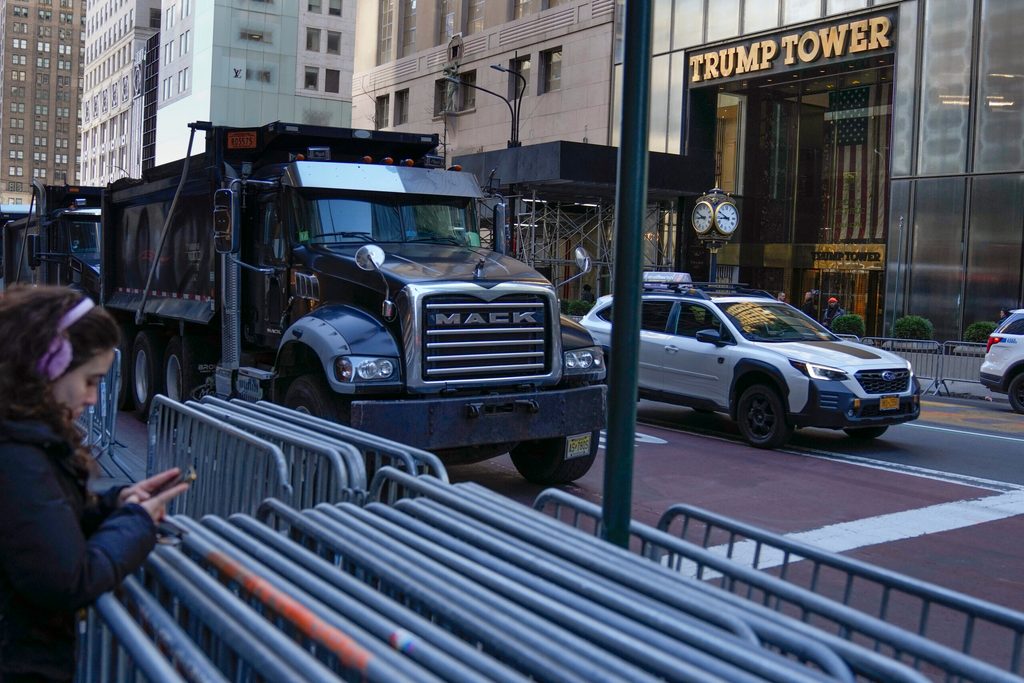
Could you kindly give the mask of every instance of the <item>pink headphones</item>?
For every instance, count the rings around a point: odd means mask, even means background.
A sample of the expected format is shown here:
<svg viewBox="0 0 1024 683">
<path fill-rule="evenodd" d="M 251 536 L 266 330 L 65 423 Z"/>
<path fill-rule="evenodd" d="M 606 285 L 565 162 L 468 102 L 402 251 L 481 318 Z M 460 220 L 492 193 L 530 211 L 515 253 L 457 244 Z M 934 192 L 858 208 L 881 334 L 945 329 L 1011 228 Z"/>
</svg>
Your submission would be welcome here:
<svg viewBox="0 0 1024 683">
<path fill-rule="evenodd" d="M 63 315 L 58 324 L 57 334 L 51 342 L 47 351 L 39 360 L 37 364 L 37 371 L 52 381 L 63 375 L 72 362 L 73 354 L 72 345 L 64 333 L 67 329 L 89 312 L 95 305 L 92 300 L 86 297 Z"/>
</svg>

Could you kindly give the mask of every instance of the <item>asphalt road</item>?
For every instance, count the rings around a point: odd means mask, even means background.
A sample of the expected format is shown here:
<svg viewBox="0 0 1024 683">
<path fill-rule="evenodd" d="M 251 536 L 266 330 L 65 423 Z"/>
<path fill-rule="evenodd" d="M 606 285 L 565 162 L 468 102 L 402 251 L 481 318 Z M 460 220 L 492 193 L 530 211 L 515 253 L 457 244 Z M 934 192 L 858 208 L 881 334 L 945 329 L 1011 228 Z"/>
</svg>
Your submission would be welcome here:
<svg viewBox="0 0 1024 683">
<path fill-rule="evenodd" d="M 917 421 L 891 427 L 882 437 L 873 441 L 860 441 L 848 438 L 843 432 L 821 429 L 798 430 L 785 450 L 840 456 L 852 456 L 966 476 L 1024 485 L 1024 416 L 1013 412 L 1006 402 L 968 399 L 925 398 L 922 404 L 922 417 Z M 740 441 L 738 429 L 726 416 L 702 414 L 688 409 L 655 402 L 640 401 L 637 420 L 644 423 Z"/>
</svg>

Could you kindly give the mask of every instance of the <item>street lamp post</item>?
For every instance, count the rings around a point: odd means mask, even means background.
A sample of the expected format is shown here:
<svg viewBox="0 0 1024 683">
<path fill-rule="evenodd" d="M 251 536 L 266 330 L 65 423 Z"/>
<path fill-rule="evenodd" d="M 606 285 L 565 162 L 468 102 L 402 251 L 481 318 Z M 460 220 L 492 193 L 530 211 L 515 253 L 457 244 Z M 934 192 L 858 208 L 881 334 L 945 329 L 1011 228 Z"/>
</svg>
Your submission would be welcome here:
<svg viewBox="0 0 1024 683">
<path fill-rule="evenodd" d="M 528 84 L 526 78 L 518 71 L 514 71 L 498 64 L 491 64 L 490 68 L 516 76 L 521 82 L 521 87 L 517 88 L 518 93 L 515 99 L 513 110 L 512 135 L 508 147 L 517 147 L 522 144 L 519 140 L 520 118 L 522 99 Z"/>
<path fill-rule="evenodd" d="M 518 138 L 518 118 L 516 108 L 509 99 L 493 91 L 474 84 L 465 82 L 458 78 L 448 75 L 445 79 L 459 86 L 467 86 L 494 96 L 502 100 L 509 109 L 511 118 L 511 137 L 507 145 L 508 148 L 519 147 L 521 144 Z"/>
</svg>

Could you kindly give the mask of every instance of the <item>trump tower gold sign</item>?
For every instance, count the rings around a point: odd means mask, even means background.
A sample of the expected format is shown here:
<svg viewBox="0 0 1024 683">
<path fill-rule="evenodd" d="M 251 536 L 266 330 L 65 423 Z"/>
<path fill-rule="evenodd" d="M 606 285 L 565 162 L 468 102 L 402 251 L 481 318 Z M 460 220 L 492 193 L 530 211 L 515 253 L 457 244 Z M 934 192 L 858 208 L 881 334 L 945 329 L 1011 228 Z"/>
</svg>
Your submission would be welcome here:
<svg viewBox="0 0 1024 683">
<path fill-rule="evenodd" d="M 841 61 L 892 50 L 894 38 L 894 14 L 887 14 L 851 20 L 763 38 L 745 43 L 688 55 L 688 75 L 691 84 L 715 82 L 755 74 L 761 75 L 828 62 Z"/>
</svg>

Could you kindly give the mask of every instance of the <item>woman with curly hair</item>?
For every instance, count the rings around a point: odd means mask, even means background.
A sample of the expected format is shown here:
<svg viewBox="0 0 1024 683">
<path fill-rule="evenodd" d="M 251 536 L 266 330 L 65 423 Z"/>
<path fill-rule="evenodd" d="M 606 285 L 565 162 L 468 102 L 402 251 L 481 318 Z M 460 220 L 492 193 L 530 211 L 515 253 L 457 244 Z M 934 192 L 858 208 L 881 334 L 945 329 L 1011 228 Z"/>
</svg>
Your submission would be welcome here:
<svg viewBox="0 0 1024 683">
<path fill-rule="evenodd" d="M 179 473 L 172 469 L 129 487 L 120 487 L 96 497 L 86 486 L 97 468 L 74 422 L 87 407 L 96 403 L 98 386 L 112 364 L 120 330 L 111 316 L 79 293 L 59 287 L 15 287 L 0 296 L 0 574 L 0 683 L 72 680 L 74 672 L 75 614 L 140 566 L 155 543 L 156 525 L 164 516 L 167 502 L 187 489 L 187 483 L 168 487 Z"/>
</svg>

